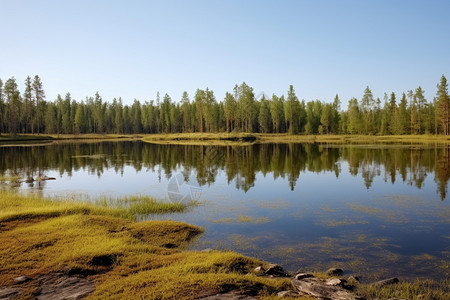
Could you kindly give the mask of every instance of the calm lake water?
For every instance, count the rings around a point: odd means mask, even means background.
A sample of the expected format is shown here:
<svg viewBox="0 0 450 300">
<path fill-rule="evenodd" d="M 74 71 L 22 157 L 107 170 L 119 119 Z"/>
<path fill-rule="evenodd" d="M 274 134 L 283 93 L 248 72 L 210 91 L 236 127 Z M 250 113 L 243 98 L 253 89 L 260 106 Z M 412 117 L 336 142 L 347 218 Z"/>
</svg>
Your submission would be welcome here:
<svg viewBox="0 0 450 300">
<path fill-rule="evenodd" d="M 450 206 L 447 191 L 447 184 L 450 177 L 450 147 L 418 146 L 405 145 L 401 146 L 329 146 L 309 144 L 268 144 L 245 146 L 199 146 L 157 145 L 129 141 L 125 142 L 79 143 L 0 147 L 0 177 L 17 175 L 22 178 L 43 176 L 56 177 L 56 180 L 30 183 L 5 181 L 0 182 L 2 188 L 39 193 L 48 196 L 94 199 L 100 197 L 117 197 L 127 195 L 149 195 L 164 201 L 181 201 L 196 200 L 199 204 L 183 213 L 166 215 L 137 216 L 139 220 L 156 219 L 175 219 L 204 227 L 206 232 L 192 243 L 191 249 L 230 249 L 282 265 L 290 271 L 322 271 L 330 267 L 341 267 L 349 274 L 359 275 L 364 282 L 390 276 L 412 279 L 417 277 L 440 279 L 450 276 Z"/>
</svg>

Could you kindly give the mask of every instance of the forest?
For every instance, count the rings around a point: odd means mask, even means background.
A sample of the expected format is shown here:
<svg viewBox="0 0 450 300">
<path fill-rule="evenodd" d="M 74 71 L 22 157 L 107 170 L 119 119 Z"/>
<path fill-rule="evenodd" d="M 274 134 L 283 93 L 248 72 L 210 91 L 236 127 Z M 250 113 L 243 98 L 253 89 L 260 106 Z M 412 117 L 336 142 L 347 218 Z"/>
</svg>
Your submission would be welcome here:
<svg viewBox="0 0 450 300">
<path fill-rule="evenodd" d="M 257 98 L 252 87 L 244 83 L 235 85 L 232 92 L 227 92 L 222 100 L 217 100 L 213 90 L 207 89 L 196 89 L 195 95 L 191 98 L 187 92 L 183 92 L 180 100 L 174 100 L 166 93 L 162 98 L 158 92 L 155 99 L 143 102 L 135 99 L 132 105 L 124 105 L 121 98 L 105 101 L 98 92 L 83 100 L 74 100 L 69 93 L 47 101 L 41 78 L 37 75 L 25 79 L 23 93 L 19 91 L 17 80 L 13 76 L 4 82 L 0 79 L 0 133 L 16 134 L 21 133 L 74 134 L 89 133 L 142 134 L 158 133 L 225 132 L 275 133 L 302 134 L 356 134 L 379 135 L 428 134 L 441 134 L 448 135 L 450 131 L 450 102 L 447 79 L 443 74 L 438 84 L 436 96 L 430 101 L 425 98 L 425 92 L 420 86 L 413 90 L 408 90 L 400 95 L 385 93 L 383 99 L 375 98 L 368 86 L 364 89 L 361 99 L 353 98 L 349 100 L 347 109 L 341 109 L 341 100 L 338 95 L 330 102 L 317 100 L 311 101 L 299 100 L 292 84 L 285 95 L 272 95 L 271 99 L 263 94 Z"/>
</svg>

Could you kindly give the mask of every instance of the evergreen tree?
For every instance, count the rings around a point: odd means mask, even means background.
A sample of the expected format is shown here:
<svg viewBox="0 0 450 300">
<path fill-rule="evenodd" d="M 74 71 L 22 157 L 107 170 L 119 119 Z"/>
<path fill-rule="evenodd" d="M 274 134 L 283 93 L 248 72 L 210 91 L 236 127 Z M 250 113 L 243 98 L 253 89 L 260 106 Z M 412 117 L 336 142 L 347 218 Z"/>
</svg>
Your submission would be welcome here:
<svg viewBox="0 0 450 300">
<path fill-rule="evenodd" d="M 450 135 L 450 100 L 448 92 L 448 85 L 446 77 L 443 74 L 437 87 L 437 98 L 438 116 L 442 124 L 443 130 L 445 135 Z"/>
<path fill-rule="evenodd" d="M 9 133 L 14 134 L 18 133 L 19 126 L 20 120 L 20 112 L 21 102 L 20 95 L 16 81 L 16 80 L 13 76 L 5 82 L 4 91 L 5 99 L 7 107 L 7 113 L 6 115 Z"/>
<path fill-rule="evenodd" d="M 34 96 L 34 101 L 36 105 L 36 127 L 38 135 L 41 132 L 42 120 L 45 110 L 46 107 L 45 102 L 45 95 L 40 77 L 36 74 L 33 80 L 32 87 L 32 88 Z"/>
<path fill-rule="evenodd" d="M 83 133 L 87 132 L 85 130 L 86 127 L 85 124 L 84 105 L 85 104 L 81 103 L 77 105 L 74 121 L 74 133 L 79 134 L 79 133 Z"/>
<path fill-rule="evenodd" d="M 206 99 L 206 94 L 204 90 L 197 89 L 195 97 L 195 102 L 197 107 L 199 132 L 202 133 L 203 131 L 203 118 L 204 120 L 203 113 L 204 106 Z"/>
<path fill-rule="evenodd" d="M 259 126 L 258 131 L 264 133 L 269 133 L 271 130 L 272 124 L 271 126 L 270 106 L 269 101 L 264 98 L 264 96 L 263 96 L 260 102 L 258 121 Z"/>
<path fill-rule="evenodd" d="M 289 126 L 289 134 L 294 134 L 295 132 L 294 128 L 295 128 L 294 122 L 295 110 L 295 105 L 296 101 L 298 101 L 297 97 L 295 94 L 295 90 L 293 89 L 293 85 L 290 85 L 289 88 L 287 95 L 287 100 L 285 103 L 285 114 L 288 126 Z"/>
<path fill-rule="evenodd" d="M 236 101 L 232 94 L 231 94 L 227 92 L 226 93 L 224 101 L 224 109 L 226 120 L 226 131 L 229 132 L 233 131 L 234 129 L 235 124 L 236 120 Z"/>
<path fill-rule="evenodd" d="M 373 121 L 373 114 L 374 100 L 372 92 L 369 87 L 368 85 L 364 91 L 363 99 L 362 97 L 361 102 L 361 103 L 360 107 L 361 111 L 364 116 L 364 122 L 363 120 L 364 128 L 364 133 L 369 134 L 373 134 L 373 127 L 372 129 Z"/>
<path fill-rule="evenodd" d="M 406 94 L 404 93 L 403 92 L 398 109 L 398 115 L 399 125 L 398 134 L 404 134 L 408 133 L 408 127 L 410 122 L 409 118 L 409 114 L 407 110 L 407 103 Z"/>
<path fill-rule="evenodd" d="M 0 136 L 4 131 L 4 121 L 5 109 L 3 87 L 3 82 L 0 78 Z"/>
<path fill-rule="evenodd" d="M 188 93 L 185 91 L 184 91 L 181 99 L 183 114 L 183 132 L 188 132 L 190 131 L 189 120 L 190 122 L 188 115 L 189 111 L 190 101 Z"/>
<path fill-rule="evenodd" d="M 28 133 L 29 132 L 34 133 L 34 115 L 35 107 L 34 100 L 32 94 L 32 82 L 30 77 L 28 76 L 25 81 L 25 90 L 23 95 L 24 113 L 24 131 Z"/>
<path fill-rule="evenodd" d="M 415 90 L 415 92 L 414 97 L 416 106 L 415 117 L 416 122 L 414 125 L 414 129 L 415 133 L 419 134 L 423 133 L 423 129 L 422 118 L 423 111 L 422 111 L 425 107 L 427 103 L 426 104 L 426 100 L 424 96 L 424 92 L 420 86 Z"/>
</svg>

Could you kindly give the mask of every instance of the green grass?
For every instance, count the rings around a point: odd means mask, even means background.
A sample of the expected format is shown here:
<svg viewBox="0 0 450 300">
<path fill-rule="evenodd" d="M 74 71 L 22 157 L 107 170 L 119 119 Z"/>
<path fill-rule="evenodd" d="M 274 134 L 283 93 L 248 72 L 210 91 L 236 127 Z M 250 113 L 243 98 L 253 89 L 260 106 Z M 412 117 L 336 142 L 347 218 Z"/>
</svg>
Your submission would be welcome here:
<svg viewBox="0 0 450 300">
<path fill-rule="evenodd" d="M 289 279 L 273 279 L 260 277 L 252 272 L 255 267 L 265 263 L 233 252 L 208 251 L 208 252 L 183 250 L 190 241 L 202 232 L 201 228 L 183 223 L 171 221 L 157 221 L 135 222 L 129 219 L 129 214 L 124 213 L 124 207 L 132 207 L 133 203 L 144 201 L 153 202 L 145 197 L 129 197 L 115 200 L 117 207 L 113 207 L 108 203 L 99 204 L 77 203 L 66 201 L 56 201 L 31 195 L 26 196 L 17 194 L 2 192 L 0 196 L 0 282 L 4 285 L 12 284 L 15 277 L 22 275 L 33 277 L 54 271 L 69 270 L 76 273 L 91 274 L 87 277 L 95 282 L 96 289 L 90 298 L 94 299 L 103 298 L 114 299 L 135 298 L 158 299 L 190 299 L 205 291 L 216 293 L 232 288 L 256 288 L 260 296 L 266 299 L 274 299 L 277 292 L 289 288 L 290 284 Z M 109 266 L 100 266 L 93 263 L 96 257 L 113 257 L 113 264 Z M 167 209 L 157 210 L 152 210 L 161 212 Z"/>
<path fill-rule="evenodd" d="M 3 144 L 31 143 L 41 141 L 72 141 L 76 140 L 80 141 L 92 142 L 110 140 L 141 140 L 148 143 L 165 144 L 198 145 L 247 145 L 250 143 L 310 143 L 339 144 L 397 144 L 450 144 L 450 136 L 425 134 L 421 135 L 388 135 L 384 136 L 374 135 L 315 135 L 276 133 L 262 134 L 264 133 L 241 133 L 235 132 L 229 133 L 223 132 L 221 133 L 181 133 L 159 134 L 60 134 L 38 135 L 36 134 L 0 135 L 0 143 Z M 245 140 L 250 137 L 252 140 Z"/>
<path fill-rule="evenodd" d="M 298 134 L 294 135 L 286 134 L 240 133 L 179 133 L 175 134 L 152 134 L 143 136 L 142 140 L 146 142 L 164 144 L 181 144 L 224 145 L 249 144 L 242 139 L 246 137 L 254 137 L 256 143 L 298 143 L 353 144 L 446 144 L 450 143 L 450 137 L 441 135 L 389 135 L 385 136 L 371 135 L 308 135 Z"/>
<path fill-rule="evenodd" d="M 133 196 L 121 198 L 105 198 L 98 200 L 94 203 L 87 201 L 75 201 L 48 199 L 37 196 L 31 194 L 26 196 L 14 193 L 10 193 L 2 191 L 0 194 L 0 221 L 6 221 L 27 218 L 31 218 L 52 217 L 75 214 L 88 214 L 105 215 L 130 219 L 134 219 L 137 214 L 146 214 L 161 213 L 180 212 L 186 209 L 186 206 L 176 203 L 161 202 L 147 196 Z"/>
<path fill-rule="evenodd" d="M 361 296 L 367 299 L 386 299 L 395 298 L 417 300 L 431 299 L 440 300 L 445 300 L 450 299 L 450 279 L 449 278 L 439 281 L 439 282 L 431 280 L 418 280 L 414 282 L 408 282 L 404 281 L 399 283 L 380 287 L 362 284 L 358 286 L 357 293 Z"/>
</svg>

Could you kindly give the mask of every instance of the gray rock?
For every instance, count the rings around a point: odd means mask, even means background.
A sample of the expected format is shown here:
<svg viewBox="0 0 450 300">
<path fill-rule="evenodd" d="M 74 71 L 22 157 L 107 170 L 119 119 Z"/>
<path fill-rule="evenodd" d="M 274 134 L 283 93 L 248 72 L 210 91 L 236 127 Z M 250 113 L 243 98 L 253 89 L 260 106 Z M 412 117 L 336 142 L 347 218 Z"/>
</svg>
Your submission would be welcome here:
<svg viewBox="0 0 450 300">
<path fill-rule="evenodd" d="M 265 272 L 266 275 L 268 275 L 276 277 L 289 277 L 289 274 L 280 266 L 275 264 L 271 264 Z"/>
<path fill-rule="evenodd" d="M 277 296 L 281 298 L 289 297 L 293 298 L 298 297 L 300 297 L 300 294 L 294 291 L 290 290 L 286 291 L 284 291 L 277 293 Z"/>
<path fill-rule="evenodd" d="M 332 276 L 341 276 L 343 274 L 343 270 L 339 268 L 331 268 L 326 271 L 327 275 Z"/>
<path fill-rule="evenodd" d="M 343 280 L 343 287 L 350 290 L 354 290 L 359 284 L 360 282 L 358 277 L 350 276 L 347 279 Z"/>
<path fill-rule="evenodd" d="M 328 285 L 327 280 L 313 277 L 308 278 L 304 278 L 300 280 L 292 279 L 291 282 L 295 289 L 302 294 L 305 294 L 313 297 L 325 299 L 346 300 L 354 300 L 361 299 L 349 291 L 340 286 Z"/>
<path fill-rule="evenodd" d="M 342 285 L 342 281 L 340 279 L 336 278 L 331 278 L 333 279 L 329 279 L 326 281 L 326 285 L 333 286 L 338 286 Z"/>
<path fill-rule="evenodd" d="M 391 278 L 390 278 L 375 282 L 376 283 L 372 283 L 373 286 L 381 287 L 384 286 L 397 283 L 399 282 L 399 279 L 395 277 Z"/>
<path fill-rule="evenodd" d="M 260 266 L 257 267 L 253 270 L 257 273 L 264 273 L 266 271 L 264 267 Z"/>
<path fill-rule="evenodd" d="M 353 276 L 350 276 L 345 280 L 350 283 L 351 282 L 355 282 L 359 283 L 360 281 L 361 280 L 357 277 Z"/>
<path fill-rule="evenodd" d="M 203 297 L 198 299 L 205 300 L 257 300 L 257 298 L 247 295 L 242 291 L 238 290 L 229 291 L 229 292 Z"/>
<path fill-rule="evenodd" d="M 295 276 L 294 278 L 296 279 L 299 280 L 306 278 L 314 277 L 314 275 L 309 273 L 300 273 L 296 275 Z"/>
<path fill-rule="evenodd" d="M 13 287 L 9 287 L 1 288 L 0 291 L 0 299 L 15 299 L 18 295 L 21 290 L 21 288 L 16 286 L 11 286 Z"/>
<path fill-rule="evenodd" d="M 21 276 L 17 277 L 14 279 L 15 283 L 16 283 L 20 284 L 28 281 L 32 278 L 30 278 L 26 276 Z"/>
</svg>

